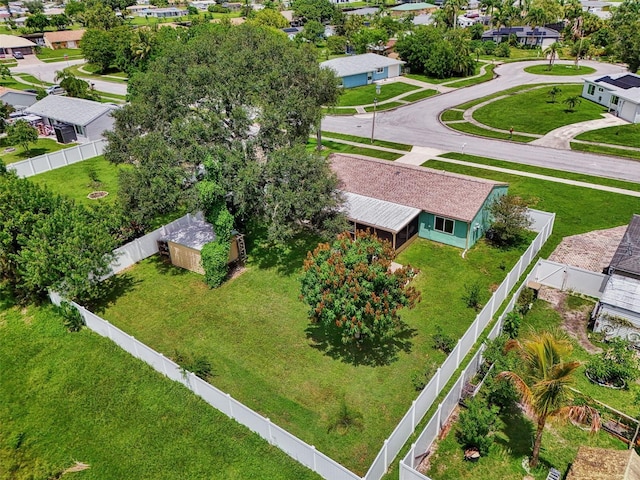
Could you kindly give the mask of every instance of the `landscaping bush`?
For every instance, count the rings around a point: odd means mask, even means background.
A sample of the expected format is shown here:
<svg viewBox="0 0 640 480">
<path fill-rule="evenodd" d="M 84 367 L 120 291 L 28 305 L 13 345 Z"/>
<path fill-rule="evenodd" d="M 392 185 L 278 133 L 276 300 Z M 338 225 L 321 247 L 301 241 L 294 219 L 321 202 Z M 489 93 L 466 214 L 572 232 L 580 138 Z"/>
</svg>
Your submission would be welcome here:
<svg viewBox="0 0 640 480">
<path fill-rule="evenodd" d="M 230 245 L 228 242 L 223 243 L 215 241 L 207 243 L 202 249 L 201 254 L 201 260 L 202 266 L 205 271 L 205 281 L 211 288 L 215 288 L 223 283 L 228 273 L 228 264 Z"/>
<path fill-rule="evenodd" d="M 184 371 L 188 371 L 193 373 L 200 378 L 206 381 L 213 376 L 212 366 L 208 359 L 202 355 L 184 354 L 178 351 L 176 351 L 174 355 L 174 360 Z"/>
<path fill-rule="evenodd" d="M 427 366 L 424 371 L 418 373 L 414 373 L 412 377 L 412 383 L 416 391 L 421 391 L 428 383 L 436 372 L 438 367 L 436 363 L 431 362 Z"/>
<path fill-rule="evenodd" d="M 514 339 L 518 336 L 520 327 L 522 322 L 522 317 L 519 313 L 515 311 L 511 311 L 505 315 L 502 331 L 512 339 Z"/>
<path fill-rule="evenodd" d="M 626 382 L 626 385 L 636 380 L 640 375 L 638 361 L 636 355 L 629 347 L 629 342 L 619 338 L 615 338 L 610 341 L 609 347 L 603 352 L 588 362 L 586 368 L 586 372 L 590 378 L 599 382 L 616 386 Z"/>
<path fill-rule="evenodd" d="M 484 53 L 487 55 L 492 55 L 496 52 L 497 44 L 493 41 L 484 41 L 483 43 L 482 41 Z"/>
<path fill-rule="evenodd" d="M 492 434 L 495 430 L 498 419 L 498 407 L 488 407 L 484 401 L 476 397 L 467 402 L 467 409 L 461 412 L 457 426 L 457 430 L 456 434 L 459 441 L 465 449 L 472 448 L 477 448 L 481 455 L 487 455 L 493 442 L 493 436 Z"/>
<path fill-rule="evenodd" d="M 500 42 L 502 43 L 498 44 L 495 50 L 495 55 L 498 57 L 505 58 L 509 58 L 510 56 L 510 48 L 509 44 L 505 42 Z"/>
<path fill-rule="evenodd" d="M 489 404 L 494 405 L 501 409 L 510 409 L 520 398 L 519 393 L 511 382 L 502 381 L 495 378 L 496 373 L 507 370 L 512 370 L 515 366 L 515 362 L 513 356 L 505 352 L 506 343 L 510 338 L 504 333 L 493 340 L 485 340 L 486 347 L 483 353 L 483 356 L 486 362 L 495 366 L 485 382 L 485 388 L 487 392 L 487 400 Z"/>
<path fill-rule="evenodd" d="M 456 341 L 454 338 L 447 335 L 443 333 L 442 327 L 436 325 L 436 333 L 432 335 L 433 347 L 434 349 L 439 350 L 445 353 L 445 354 L 449 354 L 453 349 L 455 347 Z"/>
<path fill-rule="evenodd" d="M 472 308 L 479 310 L 481 306 L 481 290 L 482 288 L 480 282 L 473 282 L 475 283 L 465 285 L 464 287 L 465 291 L 462 297 L 467 307 Z"/>
<path fill-rule="evenodd" d="M 504 247 L 510 247 L 518 244 L 522 239 L 525 232 L 531 224 L 531 221 L 527 214 L 527 206 L 523 199 L 517 196 L 511 194 L 507 194 L 500 197 L 493 201 L 490 207 L 490 211 L 493 221 L 491 227 L 487 232 L 487 237 L 491 243 L 497 246 Z"/>
<path fill-rule="evenodd" d="M 63 322 L 65 327 L 68 331 L 72 332 L 76 332 L 80 330 L 85 324 L 84 319 L 78 309 L 69 303 L 63 300 L 58 308 L 58 311 L 64 320 Z"/>
<path fill-rule="evenodd" d="M 519 314 L 523 316 L 527 314 L 532 307 L 534 301 L 536 296 L 535 290 L 525 287 L 523 289 L 518 297 L 516 304 L 516 310 Z"/>
</svg>

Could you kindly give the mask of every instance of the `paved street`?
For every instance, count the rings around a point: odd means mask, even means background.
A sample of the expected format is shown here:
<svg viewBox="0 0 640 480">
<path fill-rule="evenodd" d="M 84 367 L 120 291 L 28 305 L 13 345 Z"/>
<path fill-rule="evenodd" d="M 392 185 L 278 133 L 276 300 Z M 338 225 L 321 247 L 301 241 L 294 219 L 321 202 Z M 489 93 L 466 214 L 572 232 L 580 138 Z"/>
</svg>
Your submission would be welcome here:
<svg viewBox="0 0 640 480">
<path fill-rule="evenodd" d="M 640 182 L 640 162 L 574 151 L 558 150 L 548 147 L 475 137 L 451 130 L 438 122 L 439 113 L 456 105 L 520 85 L 550 82 L 559 83 L 572 83 L 581 82 L 581 76 L 547 76 L 528 74 L 522 70 L 527 66 L 541 62 L 518 62 L 501 65 L 495 69 L 499 77 L 491 81 L 429 98 L 393 111 L 381 112 L 376 115 L 375 138 L 431 148 L 438 150 L 459 152 L 544 167 Z M 371 134 L 372 114 L 365 115 L 325 117 L 322 126 L 323 130 L 367 137 Z M 623 67 L 595 62 L 583 62 L 580 64 L 595 68 L 598 74 L 610 74 L 624 71 Z"/>
<path fill-rule="evenodd" d="M 55 83 L 54 79 L 57 71 L 72 65 L 84 64 L 84 60 L 70 60 L 66 62 L 53 62 L 47 63 L 39 61 L 34 62 L 33 59 L 37 60 L 35 56 L 29 56 L 29 61 L 24 63 L 20 60 L 17 67 L 10 68 L 12 72 L 21 73 L 28 73 L 41 80 L 46 82 Z M 122 83 L 116 83 L 97 80 L 89 80 L 95 84 L 95 89 L 102 92 L 122 95 L 126 95 L 127 85 Z"/>
</svg>

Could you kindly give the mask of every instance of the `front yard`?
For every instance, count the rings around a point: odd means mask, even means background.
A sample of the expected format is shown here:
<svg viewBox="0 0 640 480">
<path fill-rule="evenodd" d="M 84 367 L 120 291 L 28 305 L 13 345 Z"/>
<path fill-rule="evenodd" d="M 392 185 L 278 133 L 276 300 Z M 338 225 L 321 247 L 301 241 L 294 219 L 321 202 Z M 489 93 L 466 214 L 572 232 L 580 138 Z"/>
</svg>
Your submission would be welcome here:
<svg viewBox="0 0 640 480">
<path fill-rule="evenodd" d="M 373 350 L 362 350 L 329 341 L 320 330 L 309 324 L 306 307 L 299 299 L 299 272 L 304 255 L 315 243 L 303 238 L 283 262 L 274 262 L 270 252 L 258 245 L 250 249 L 251 258 L 244 273 L 214 290 L 207 288 L 201 276 L 173 267 L 156 257 L 144 261 L 118 277 L 119 290 L 97 307 L 97 313 L 145 343 L 168 356 L 182 354 L 205 357 L 213 366 L 212 383 L 357 473 L 364 474 L 381 446 L 417 395 L 412 379 L 430 366 L 434 368 L 444 360 L 445 354 L 432 348 L 432 335 L 439 325 L 445 334 L 457 339 L 474 319 L 476 311 L 468 308 L 462 298 L 466 286 L 479 281 L 484 302 L 524 250 L 503 251 L 490 248 L 481 242 L 463 260 L 458 249 L 418 239 L 399 256 L 398 262 L 415 265 L 422 271 L 415 281 L 422 294 L 422 301 L 415 310 L 404 312 L 405 329 L 391 340 Z M 333 428 L 343 401 L 351 411 L 362 415 L 362 425 L 340 432 Z"/>
<path fill-rule="evenodd" d="M 375 93 L 377 85 L 373 84 L 365 86 L 352 88 L 344 90 L 338 101 L 338 106 L 356 106 L 373 104 L 376 97 L 379 103 L 404 93 L 419 89 L 419 87 L 398 81 L 399 82 L 388 83 L 381 86 L 379 95 Z"/>
</svg>

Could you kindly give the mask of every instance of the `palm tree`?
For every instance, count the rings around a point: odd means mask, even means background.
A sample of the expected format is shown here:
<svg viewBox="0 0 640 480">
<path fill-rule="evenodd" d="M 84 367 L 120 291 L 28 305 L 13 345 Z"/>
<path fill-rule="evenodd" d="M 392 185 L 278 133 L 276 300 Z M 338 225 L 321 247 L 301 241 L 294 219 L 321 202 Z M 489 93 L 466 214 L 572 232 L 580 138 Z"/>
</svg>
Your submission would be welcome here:
<svg viewBox="0 0 640 480">
<path fill-rule="evenodd" d="M 495 7 L 500 3 L 499 0 L 482 0 L 481 5 L 482 7 L 486 8 L 486 14 L 489 16 L 490 20 L 490 28 L 493 28 L 493 13 L 494 7 Z"/>
<path fill-rule="evenodd" d="M 537 26 L 538 27 L 543 26 L 548 22 L 548 16 L 546 12 L 543 8 L 539 7 L 531 7 L 528 11 L 525 17 L 525 23 L 535 30 Z M 536 46 L 540 40 L 539 38 L 536 38 Z"/>
<path fill-rule="evenodd" d="M 466 0 L 446 0 L 444 8 L 451 12 L 453 21 L 452 24 L 453 28 L 455 29 L 457 25 L 457 13 L 469 2 Z"/>
<path fill-rule="evenodd" d="M 524 372 L 522 377 L 511 371 L 500 372 L 498 378 L 510 380 L 521 395 L 523 403 L 536 419 L 537 427 L 530 466 L 537 467 L 543 433 L 547 420 L 551 417 L 570 418 L 583 423 L 590 422 L 594 432 L 598 430 L 600 425 L 598 412 L 589 406 L 571 406 L 572 399 L 570 387 L 573 375 L 581 363 L 577 361 L 563 362 L 563 358 L 572 352 L 572 346 L 568 339 L 557 333 L 544 331 L 532 334 L 521 342 L 512 339 L 507 345 L 507 349 L 517 352 L 521 359 Z"/>
<path fill-rule="evenodd" d="M 551 98 L 551 103 L 555 103 L 556 100 L 556 96 L 562 91 L 560 87 L 556 86 L 553 86 L 547 93 Z"/>
<path fill-rule="evenodd" d="M 550 45 L 549 45 L 545 51 L 546 54 L 549 55 L 549 63 L 548 70 L 552 70 L 553 66 L 555 60 L 559 50 L 560 50 L 561 45 L 559 42 L 555 42 Z"/>
<path fill-rule="evenodd" d="M 575 107 L 581 103 L 581 99 L 580 96 L 576 95 L 577 96 L 572 96 L 565 99 L 564 103 L 568 105 L 569 111 L 573 111 Z"/>
</svg>

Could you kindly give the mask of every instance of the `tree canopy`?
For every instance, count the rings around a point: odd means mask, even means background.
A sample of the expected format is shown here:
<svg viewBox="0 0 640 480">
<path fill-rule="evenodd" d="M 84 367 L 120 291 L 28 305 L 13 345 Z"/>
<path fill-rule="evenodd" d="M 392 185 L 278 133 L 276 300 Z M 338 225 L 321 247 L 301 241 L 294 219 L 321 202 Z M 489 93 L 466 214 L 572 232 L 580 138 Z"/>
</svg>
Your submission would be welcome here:
<svg viewBox="0 0 640 480">
<path fill-rule="evenodd" d="M 146 72 L 134 75 L 129 84 L 130 104 L 114 112 L 117 127 L 107 134 L 109 142 L 105 155 L 111 162 L 135 164 L 136 168 L 123 174 L 122 194 L 126 207 L 142 221 L 181 204 L 205 208 L 224 199 L 231 213 L 241 222 L 250 219 L 277 219 L 286 223 L 272 230 L 272 239 L 282 238 L 281 232 L 292 232 L 307 227 L 323 229 L 329 219 L 338 216 L 335 198 L 329 193 L 335 186 L 325 160 L 314 158 L 295 145 L 305 144 L 312 129 L 321 119 L 321 106 L 333 104 L 339 93 L 337 80 L 331 71 L 319 67 L 315 53 L 304 45 L 298 46 L 279 32 L 253 25 L 231 26 L 207 24 L 191 28 L 165 44 L 162 51 L 150 63 Z M 299 179 L 302 171 L 308 180 L 305 187 L 317 194 L 314 208 L 302 208 L 298 202 L 304 197 L 293 179 Z M 208 188 L 192 188 L 200 181 Z M 274 171 L 282 177 L 275 180 L 271 175 Z"/>
<path fill-rule="evenodd" d="M 621 60 L 627 63 L 631 72 L 636 72 L 640 67 L 640 0 L 624 0 L 614 11 L 611 18 L 611 27 L 615 40 L 615 47 Z"/>
</svg>

